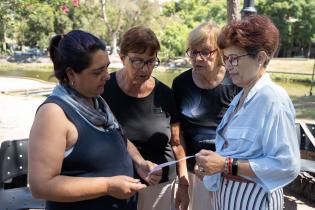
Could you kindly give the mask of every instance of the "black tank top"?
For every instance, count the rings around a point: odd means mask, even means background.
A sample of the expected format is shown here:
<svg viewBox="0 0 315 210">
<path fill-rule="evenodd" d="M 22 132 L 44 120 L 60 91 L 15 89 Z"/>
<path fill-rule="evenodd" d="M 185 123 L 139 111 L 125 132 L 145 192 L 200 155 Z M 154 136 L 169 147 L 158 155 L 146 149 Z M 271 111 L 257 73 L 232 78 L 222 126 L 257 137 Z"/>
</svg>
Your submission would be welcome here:
<svg viewBox="0 0 315 210">
<path fill-rule="evenodd" d="M 96 128 L 69 105 L 57 97 L 49 96 L 43 104 L 48 103 L 54 103 L 61 107 L 70 121 L 74 124 L 78 132 L 78 138 L 72 152 L 64 159 L 62 164 L 61 175 L 83 177 L 109 177 L 119 175 L 125 175 L 133 177 L 133 168 L 132 161 L 128 153 L 126 145 L 126 140 L 124 139 L 120 130 L 102 131 Z M 46 204 L 46 210 L 118 210 L 131 210 L 136 209 L 136 204 L 134 198 L 127 200 L 122 200 L 109 196 L 104 196 L 99 198 L 89 200 L 67 203 L 47 201 Z"/>
</svg>

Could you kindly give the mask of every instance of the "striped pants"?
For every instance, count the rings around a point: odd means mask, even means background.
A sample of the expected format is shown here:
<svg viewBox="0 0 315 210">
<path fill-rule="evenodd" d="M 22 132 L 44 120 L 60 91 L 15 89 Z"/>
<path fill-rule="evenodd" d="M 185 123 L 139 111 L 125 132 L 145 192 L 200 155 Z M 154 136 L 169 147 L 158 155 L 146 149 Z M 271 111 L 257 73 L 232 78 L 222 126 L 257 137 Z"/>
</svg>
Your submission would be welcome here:
<svg viewBox="0 0 315 210">
<path fill-rule="evenodd" d="M 255 183 L 250 183 L 242 182 L 231 180 L 224 178 L 222 178 L 221 186 L 217 192 L 215 192 L 212 203 L 214 206 L 210 209 L 217 210 L 283 210 L 283 189 L 281 188 L 271 193 L 264 191 L 262 187 Z"/>
</svg>

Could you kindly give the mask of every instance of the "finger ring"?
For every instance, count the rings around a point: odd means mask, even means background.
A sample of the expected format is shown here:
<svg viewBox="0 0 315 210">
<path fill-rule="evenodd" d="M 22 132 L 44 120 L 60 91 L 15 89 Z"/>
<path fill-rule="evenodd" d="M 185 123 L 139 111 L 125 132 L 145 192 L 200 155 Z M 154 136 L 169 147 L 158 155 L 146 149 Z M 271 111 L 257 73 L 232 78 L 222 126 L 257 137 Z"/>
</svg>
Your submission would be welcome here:
<svg viewBox="0 0 315 210">
<path fill-rule="evenodd" d="M 201 172 L 205 172 L 204 168 L 203 167 L 199 167 L 199 171 Z"/>
</svg>

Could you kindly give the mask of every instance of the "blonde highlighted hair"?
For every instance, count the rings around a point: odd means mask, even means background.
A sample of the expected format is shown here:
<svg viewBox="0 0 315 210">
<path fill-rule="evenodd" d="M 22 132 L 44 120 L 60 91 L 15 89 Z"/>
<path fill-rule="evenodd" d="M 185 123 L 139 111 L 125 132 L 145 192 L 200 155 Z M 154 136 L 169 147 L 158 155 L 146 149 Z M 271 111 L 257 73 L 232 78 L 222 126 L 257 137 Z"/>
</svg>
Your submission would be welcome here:
<svg viewBox="0 0 315 210">
<path fill-rule="evenodd" d="M 222 65 L 220 48 L 218 48 L 217 41 L 219 35 L 221 30 L 219 26 L 213 21 L 209 20 L 209 21 L 203 23 L 194 28 L 189 34 L 187 42 L 187 48 L 193 48 L 198 46 L 208 41 L 209 40 L 212 48 L 211 50 L 217 49 L 218 50 L 215 63 L 216 63 L 216 66 L 220 66 Z"/>
</svg>

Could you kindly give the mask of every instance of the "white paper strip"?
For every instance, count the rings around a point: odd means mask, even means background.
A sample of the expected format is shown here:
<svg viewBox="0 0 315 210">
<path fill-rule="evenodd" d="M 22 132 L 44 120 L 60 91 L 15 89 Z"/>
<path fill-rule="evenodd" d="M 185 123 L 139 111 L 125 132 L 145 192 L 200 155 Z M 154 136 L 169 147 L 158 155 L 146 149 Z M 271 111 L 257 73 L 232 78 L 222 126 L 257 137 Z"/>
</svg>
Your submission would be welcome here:
<svg viewBox="0 0 315 210">
<path fill-rule="evenodd" d="M 178 162 L 183 161 L 181 160 L 185 160 L 196 156 L 194 155 L 190 156 L 187 156 L 178 160 L 174 161 L 171 161 L 163 163 L 159 165 L 158 165 L 149 172 L 149 174 L 151 174 L 163 168 L 164 167 L 172 165 L 177 163 Z"/>
</svg>

